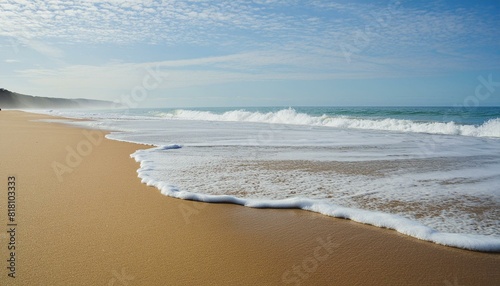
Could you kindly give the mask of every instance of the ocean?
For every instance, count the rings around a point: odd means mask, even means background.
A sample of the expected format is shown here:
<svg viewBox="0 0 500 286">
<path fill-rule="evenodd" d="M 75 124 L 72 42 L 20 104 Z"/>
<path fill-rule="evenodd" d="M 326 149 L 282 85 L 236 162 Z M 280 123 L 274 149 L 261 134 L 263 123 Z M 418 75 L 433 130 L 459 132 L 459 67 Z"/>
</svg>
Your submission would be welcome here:
<svg viewBox="0 0 500 286">
<path fill-rule="evenodd" d="M 138 175 L 144 183 L 158 188 L 162 194 L 176 198 L 209 202 L 233 203 L 258 208 L 297 208 L 395 230 L 416 238 L 454 247 L 482 251 L 500 251 L 500 107 L 461 108 L 457 107 L 246 107 L 242 108 L 200 108 L 170 109 L 162 108 L 107 110 L 46 110 L 41 113 L 93 120 L 70 123 L 80 126 L 114 131 L 106 137 L 110 139 L 152 145 L 150 149 L 136 151 L 131 157 L 141 164 Z"/>
</svg>

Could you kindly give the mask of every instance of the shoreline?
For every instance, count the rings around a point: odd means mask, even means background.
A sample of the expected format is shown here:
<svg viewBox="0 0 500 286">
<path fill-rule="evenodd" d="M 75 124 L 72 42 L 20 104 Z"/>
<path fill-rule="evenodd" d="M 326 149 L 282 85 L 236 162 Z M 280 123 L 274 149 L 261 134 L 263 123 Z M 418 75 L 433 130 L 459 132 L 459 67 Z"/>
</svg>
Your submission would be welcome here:
<svg viewBox="0 0 500 286">
<path fill-rule="evenodd" d="M 450 233 L 436 230 L 416 220 L 412 220 L 400 215 L 387 212 L 345 207 L 336 204 L 326 203 L 321 200 L 297 197 L 282 199 L 254 199 L 237 196 L 233 194 L 225 195 L 197 193 L 188 191 L 179 191 L 176 187 L 159 180 L 155 180 L 146 173 L 154 167 L 154 163 L 150 165 L 149 161 L 141 156 L 142 152 L 147 150 L 139 150 L 130 156 L 142 165 L 138 171 L 139 177 L 146 185 L 155 187 L 164 195 L 174 198 L 208 203 L 231 204 L 258 209 L 296 209 L 315 213 L 334 218 L 351 220 L 351 221 L 379 228 L 389 229 L 412 238 L 458 249 L 489 253 L 500 253 L 500 238 L 480 234 Z M 162 146 L 161 150 L 170 149 L 170 146 Z M 276 160 L 271 162 L 276 165 Z M 176 145 L 172 145 L 177 149 Z"/>
<path fill-rule="evenodd" d="M 19 189 L 18 195 L 19 243 L 19 272 L 14 285 L 39 283 L 46 284 L 119 284 L 118 278 L 129 279 L 130 285 L 137 284 L 160 285 L 166 283 L 178 285 L 207 284 L 291 284 L 342 285 L 383 283 L 388 285 L 401 284 L 411 285 L 430 284 L 435 285 L 458 284 L 491 285 L 500 283 L 498 271 L 500 255 L 462 250 L 418 240 L 389 230 L 295 209 L 256 209 L 227 204 L 210 204 L 176 199 L 162 195 L 157 189 L 141 183 L 136 173 L 139 164 L 128 156 L 137 150 L 150 147 L 94 137 L 91 130 L 56 123 L 34 122 L 29 120 L 55 117 L 14 111 L 1 110 L 0 115 L 0 150 L 3 161 L 0 170 L 4 181 L 10 173 L 16 176 Z M 54 162 L 67 166 L 59 166 L 61 181 L 54 170 Z M 2 267 L 0 282 L 7 278 L 6 269 Z M 4 205 L 7 199 L 4 193 L 0 198 L 0 206 Z M 78 160 L 71 150 L 84 155 Z M 4 249 L 0 254 L 2 262 L 7 254 Z M 63 164 L 69 157 L 73 158 L 72 164 Z M 5 225 L 6 215 L 1 215 L 0 222 Z"/>
<path fill-rule="evenodd" d="M 142 161 L 140 153 L 144 151 L 146 153 L 151 149 L 161 148 L 161 150 L 182 148 L 182 146 L 176 145 L 157 146 L 152 144 L 129 141 L 122 139 L 114 138 L 110 140 L 146 146 L 149 148 L 142 148 L 129 155 L 142 165 L 137 171 L 140 180 L 146 180 L 145 184 L 157 188 L 162 194 L 174 198 L 209 203 L 226 203 L 260 209 L 270 208 L 275 209 L 298 209 L 312 212 L 335 218 L 346 219 L 371 226 L 393 230 L 413 238 L 449 247 L 480 252 L 493 253 L 500 253 L 500 239 L 486 234 L 475 234 L 447 232 L 433 228 L 417 220 L 408 218 L 402 215 L 395 214 L 389 210 L 376 211 L 365 208 L 355 208 L 329 203 L 325 203 L 320 200 L 295 197 L 294 198 L 262 200 L 232 195 L 215 195 L 185 191 L 179 192 L 175 186 L 173 188 L 166 186 L 167 182 L 155 180 L 143 175 L 141 171 L 154 168 L 154 164 L 148 167 L 148 159 Z M 374 175 L 380 168 L 379 164 L 368 166 L 369 162 L 362 162 L 362 165 L 345 169 L 338 168 L 337 162 L 321 162 L 301 160 L 297 162 L 306 162 L 305 165 L 285 161 L 281 162 L 286 171 L 301 168 L 317 172 L 334 169 L 338 172 L 348 172 Z M 70 123 L 73 121 L 94 121 L 89 119 L 61 117 L 70 122 L 60 122 L 72 127 L 83 128 Z M 272 160 L 267 167 L 276 169 L 280 162 Z M 107 130 L 107 136 L 114 131 Z M 430 211 L 423 208 L 422 212 Z M 314 165 L 320 165 L 316 170 Z M 352 162 L 353 165 L 359 162 Z M 462 203 L 457 200 L 457 204 Z M 435 205 L 434 209 L 439 208 Z"/>
</svg>

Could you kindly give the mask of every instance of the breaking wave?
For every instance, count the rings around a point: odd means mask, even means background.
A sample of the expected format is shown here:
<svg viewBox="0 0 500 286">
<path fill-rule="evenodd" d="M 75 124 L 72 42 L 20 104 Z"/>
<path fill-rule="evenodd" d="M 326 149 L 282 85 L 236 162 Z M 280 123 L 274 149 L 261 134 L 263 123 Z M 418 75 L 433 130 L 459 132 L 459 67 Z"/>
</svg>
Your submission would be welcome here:
<svg viewBox="0 0 500 286">
<path fill-rule="evenodd" d="M 481 125 L 466 125 L 453 122 L 422 122 L 410 120 L 385 118 L 386 119 L 374 119 L 356 118 L 345 116 L 331 116 L 327 115 L 317 116 L 312 116 L 304 113 L 300 113 L 293 109 L 289 108 L 273 112 L 264 113 L 241 110 L 228 111 L 221 114 L 214 113 L 209 111 L 202 111 L 178 109 L 170 112 L 159 112 L 153 113 L 154 116 L 168 119 L 191 120 L 214 121 L 251 122 L 256 122 L 274 124 L 282 124 L 303 125 L 331 127 L 345 129 L 355 129 L 376 130 L 436 134 L 481 137 L 493 137 L 500 138 L 500 118 L 491 119 Z"/>
</svg>

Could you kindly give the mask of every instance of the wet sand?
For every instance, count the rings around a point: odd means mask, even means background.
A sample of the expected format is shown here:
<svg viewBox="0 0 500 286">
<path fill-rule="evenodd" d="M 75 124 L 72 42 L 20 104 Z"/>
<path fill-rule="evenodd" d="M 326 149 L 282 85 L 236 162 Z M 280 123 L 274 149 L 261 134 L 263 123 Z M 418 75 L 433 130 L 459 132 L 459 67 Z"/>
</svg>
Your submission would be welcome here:
<svg viewBox="0 0 500 286">
<path fill-rule="evenodd" d="M 254 209 L 228 204 L 207 204 L 176 199 L 161 195 L 158 190 L 141 183 L 136 174 L 139 165 L 128 156 L 137 149 L 149 147 L 103 139 L 105 132 L 84 130 L 56 123 L 34 122 L 30 120 L 52 117 L 2 109 L 0 113 L 0 187 L 0 226 L 0 285 L 288 285 L 500 285 L 500 254 L 474 252 L 446 247 L 404 236 L 397 232 L 299 210 Z M 15 176 L 16 190 L 15 278 L 8 277 L 8 246 L 10 239 L 7 224 L 7 186 L 9 176 Z"/>
</svg>

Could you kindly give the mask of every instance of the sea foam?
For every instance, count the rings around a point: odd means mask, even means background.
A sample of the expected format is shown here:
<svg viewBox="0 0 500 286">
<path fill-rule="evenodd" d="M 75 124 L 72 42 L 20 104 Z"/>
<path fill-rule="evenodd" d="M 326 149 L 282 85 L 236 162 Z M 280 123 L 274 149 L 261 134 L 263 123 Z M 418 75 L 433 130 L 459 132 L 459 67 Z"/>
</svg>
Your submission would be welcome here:
<svg viewBox="0 0 500 286">
<path fill-rule="evenodd" d="M 141 164 L 138 174 L 142 181 L 161 190 L 163 194 L 177 198 L 209 202 L 223 202 L 258 208 L 297 208 L 391 229 L 416 238 L 440 244 L 478 251 L 500 252 L 499 224 L 496 218 L 494 207 L 498 199 L 498 170 L 500 119 L 492 119 L 480 125 L 463 125 L 451 122 L 429 122 L 395 119 L 363 119 L 344 116 L 314 116 L 297 112 L 291 108 L 265 113 L 236 110 L 219 114 L 207 111 L 179 110 L 162 113 L 158 112 L 123 114 L 91 112 L 50 112 L 63 116 L 94 119 L 98 121 L 78 121 L 77 125 L 116 131 L 106 136 L 111 139 L 152 145 L 160 147 L 135 152 L 132 157 Z M 403 173 L 401 168 L 396 169 L 398 173 L 381 179 L 307 174 L 297 177 L 295 173 L 277 176 L 275 172 L 258 172 L 255 178 L 260 184 L 260 193 L 244 195 L 232 191 L 236 185 L 248 192 L 252 186 L 246 182 L 248 171 L 226 171 L 235 164 L 220 169 L 227 161 L 229 154 L 245 159 L 247 163 L 259 156 L 267 160 L 308 160 L 357 162 L 407 160 L 417 160 L 423 164 L 412 173 L 412 165 Z M 476 207 L 475 202 L 491 202 L 492 213 L 482 218 L 448 209 L 437 216 L 416 220 L 410 208 L 392 213 L 376 207 L 353 204 L 350 198 L 361 195 L 384 203 L 395 199 L 425 205 L 450 200 L 462 205 L 462 198 L 469 196 L 471 204 L 464 207 Z M 211 179 L 224 183 L 228 193 L 214 183 L 206 184 Z M 273 181 L 284 178 L 290 185 L 277 186 Z M 425 160 L 438 163 L 435 168 L 426 169 Z M 291 196 L 279 194 L 284 189 L 298 193 Z M 321 186 L 329 186 L 330 192 L 318 191 Z M 157 172 L 164 167 L 170 168 L 167 173 Z M 331 194 L 336 200 L 324 199 Z M 227 180 L 220 176 L 234 176 Z M 262 182 L 263 175 L 269 182 Z M 210 166 L 219 168 L 218 173 Z"/>
<path fill-rule="evenodd" d="M 140 163 L 140 167 L 137 172 L 141 181 L 149 186 L 153 186 L 160 190 L 163 195 L 186 200 L 192 200 L 210 203 L 230 203 L 255 208 L 295 208 L 315 212 L 333 217 L 348 219 L 362 223 L 384 228 L 392 229 L 400 233 L 419 239 L 447 246 L 477 251 L 488 252 L 500 252 L 500 238 L 492 236 L 440 232 L 416 221 L 412 220 L 393 214 L 345 207 L 320 200 L 297 197 L 277 200 L 263 199 L 252 199 L 244 198 L 228 195 L 215 195 L 198 193 L 181 190 L 178 186 L 165 181 L 156 179 L 152 174 L 156 167 L 154 161 L 150 160 L 150 152 L 157 150 L 163 151 L 168 150 L 178 149 L 182 146 L 176 145 L 168 145 L 145 150 L 138 150 L 130 156 Z"/>
</svg>

